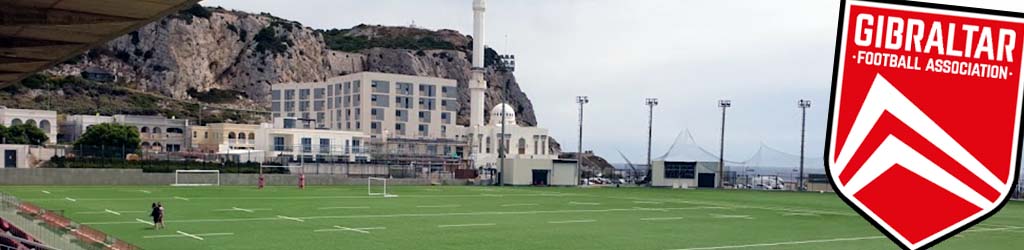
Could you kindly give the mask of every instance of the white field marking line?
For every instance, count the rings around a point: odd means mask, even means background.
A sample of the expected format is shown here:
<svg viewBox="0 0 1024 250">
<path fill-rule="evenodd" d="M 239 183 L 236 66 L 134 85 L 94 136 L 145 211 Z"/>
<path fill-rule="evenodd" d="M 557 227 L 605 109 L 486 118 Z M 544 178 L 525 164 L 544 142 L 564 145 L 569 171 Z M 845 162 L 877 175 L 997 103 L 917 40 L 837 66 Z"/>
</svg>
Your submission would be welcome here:
<svg viewBox="0 0 1024 250">
<path fill-rule="evenodd" d="M 45 190 L 41 190 L 41 192 L 47 194 L 51 194 L 49 191 Z"/>
<path fill-rule="evenodd" d="M 522 215 L 545 214 L 582 213 L 630 212 L 641 211 L 630 208 L 617 208 L 615 209 L 589 209 L 567 210 L 546 210 L 524 211 L 492 211 L 470 212 L 432 213 L 402 214 L 382 214 L 360 215 L 338 215 L 318 216 L 298 217 L 298 219 L 309 220 L 338 219 L 383 218 L 424 217 L 463 216 L 504 215 Z M 256 218 L 238 218 L 216 219 L 169 220 L 167 222 L 174 223 L 202 223 L 260 221 L 271 221 L 284 219 L 279 217 L 258 217 Z M 719 206 L 706 206 L 699 207 L 663 208 L 669 210 L 692 210 L 715 209 L 727 209 Z M 137 223 L 133 221 L 129 222 L 121 221 L 109 221 L 105 222 L 92 222 L 80 223 L 87 225 L 105 225 L 126 224 Z"/>
<path fill-rule="evenodd" d="M 644 211 L 658 211 L 665 212 L 669 211 L 667 209 L 659 208 L 650 208 L 638 207 L 634 207 L 632 208 Z"/>
<path fill-rule="evenodd" d="M 154 235 L 144 236 L 142 237 L 146 239 L 159 238 L 170 238 L 185 237 L 189 237 L 184 235 L 178 234 L 172 234 L 170 235 Z M 235 234 L 233 233 L 207 233 L 203 234 L 194 234 L 192 235 L 202 237 L 217 236 L 230 236 Z"/>
<path fill-rule="evenodd" d="M 527 206 L 537 206 L 540 204 L 532 203 L 517 203 L 515 204 L 504 204 L 500 206 L 503 207 L 510 207 Z"/>
<path fill-rule="evenodd" d="M 121 214 L 121 213 L 111 210 L 107 209 L 103 210 L 108 213 L 109 213 L 120 216 Z"/>
<path fill-rule="evenodd" d="M 640 218 L 640 220 L 645 221 L 655 221 L 674 220 L 679 220 L 684 218 L 682 217 L 656 217 L 654 218 Z"/>
<path fill-rule="evenodd" d="M 640 204 L 663 204 L 663 202 L 647 201 L 633 201 L 633 203 Z"/>
<path fill-rule="evenodd" d="M 852 241 L 883 239 L 886 237 L 883 236 L 871 236 L 867 237 L 860 237 L 842 238 L 826 239 L 782 242 L 764 243 L 741 245 L 718 246 L 673 249 L 671 250 L 707 250 L 730 249 L 749 248 L 778 246 L 789 245 L 796 245 L 822 243 Z"/>
<path fill-rule="evenodd" d="M 147 221 L 137 218 L 136 217 L 136 221 L 152 226 L 154 225 L 154 223 Z"/>
<path fill-rule="evenodd" d="M 459 207 L 462 205 L 451 204 L 453 205 L 421 205 L 415 206 L 418 208 L 446 208 Z"/>
<path fill-rule="evenodd" d="M 565 220 L 563 221 L 549 221 L 546 223 L 553 224 L 560 224 L 579 223 L 589 223 L 596 222 L 596 220 Z"/>
<path fill-rule="evenodd" d="M 285 216 L 279 215 L 277 217 L 281 219 L 290 220 L 300 222 L 305 222 L 305 220 L 298 218 Z"/>
<path fill-rule="evenodd" d="M 236 207 L 232 207 L 233 210 L 246 212 L 248 213 L 252 213 L 255 211 L 252 209 L 245 209 Z"/>
<path fill-rule="evenodd" d="M 72 202 L 77 202 L 77 200 L 69 197 L 65 197 L 64 199 Z"/>
<path fill-rule="evenodd" d="M 176 233 L 192 238 L 196 239 L 201 241 L 205 239 L 202 237 L 190 234 L 180 231 L 176 231 Z"/>
<path fill-rule="evenodd" d="M 832 211 L 820 210 L 802 209 L 778 207 L 770 207 L 752 206 L 731 204 L 727 203 L 705 202 L 686 200 L 675 199 L 667 200 L 654 200 L 642 198 L 624 197 L 603 197 L 605 198 L 624 199 L 629 200 L 652 201 L 661 202 L 678 203 L 699 205 L 712 206 L 719 206 L 731 208 L 747 208 L 777 211 L 792 212 L 799 212 L 834 215 L 849 216 L 859 216 L 858 214 L 846 212 Z"/>
<path fill-rule="evenodd" d="M 151 194 L 151 191 L 145 190 L 137 190 L 140 192 L 147 194 Z"/>
<path fill-rule="evenodd" d="M 820 217 L 821 215 L 813 213 L 783 213 L 782 216 L 797 216 L 814 217 Z"/>
<path fill-rule="evenodd" d="M 172 198 L 179 200 L 189 201 L 189 199 L 187 198 L 176 196 L 175 196 Z"/>
<path fill-rule="evenodd" d="M 465 224 L 445 225 L 439 225 L 436 227 L 441 228 L 460 227 L 466 227 L 485 226 L 494 226 L 497 224 L 491 223 L 483 223 L 479 224 Z"/>
<path fill-rule="evenodd" d="M 75 214 L 103 214 L 110 213 L 107 211 L 86 211 L 82 212 L 75 212 Z M 115 212 L 123 214 L 134 213 L 145 213 L 145 211 L 115 211 Z"/>
<path fill-rule="evenodd" d="M 480 196 L 493 197 L 503 197 L 503 195 L 492 194 L 488 194 L 484 193 L 479 195 L 482 195 Z"/>
<path fill-rule="evenodd" d="M 320 210 L 324 210 L 341 209 L 368 209 L 372 207 L 366 206 L 350 206 L 348 207 L 321 207 L 316 209 Z"/>
<path fill-rule="evenodd" d="M 369 234 L 371 229 L 372 230 L 383 230 L 387 228 L 385 227 L 375 227 L 357 228 L 353 228 L 343 227 L 335 225 L 335 228 L 323 229 L 318 229 L 313 231 L 316 232 L 322 232 L 343 231 L 354 231 Z"/>
<path fill-rule="evenodd" d="M 749 215 L 732 215 L 714 214 L 710 214 L 713 218 L 720 219 L 746 219 L 750 220 L 755 219 Z"/>
<path fill-rule="evenodd" d="M 599 205 L 602 203 L 590 202 L 582 202 L 570 201 L 569 204 L 574 205 Z"/>
<path fill-rule="evenodd" d="M 146 201 L 164 199 L 197 200 L 311 200 L 334 199 L 379 199 L 379 197 L 363 195 L 361 196 L 269 196 L 233 197 L 194 197 L 190 198 L 178 197 L 150 197 L 128 198 L 78 198 L 78 200 L 87 201 Z M 471 195 L 402 195 L 402 198 L 424 198 L 428 199 L 445 198 L 469 198 L 482 197 L 476 193 Z M 580 196 L 580 194 L 561 194 L 557 195 L 541 194 L 535 194 L 529 193 L 527 194 L 503 194 L 502 196 L 534 197 L 539 196 Z M 35 201 L 56 201 L 62 199 L 32 199 Z"/>
</svg>

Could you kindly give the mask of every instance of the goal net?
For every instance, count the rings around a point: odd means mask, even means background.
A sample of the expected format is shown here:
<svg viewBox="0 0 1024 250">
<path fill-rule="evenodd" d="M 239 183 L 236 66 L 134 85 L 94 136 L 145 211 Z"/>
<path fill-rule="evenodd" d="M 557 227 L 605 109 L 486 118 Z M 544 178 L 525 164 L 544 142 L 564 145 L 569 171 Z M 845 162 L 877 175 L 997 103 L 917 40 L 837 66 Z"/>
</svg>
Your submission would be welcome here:
<svg viewBox="0 0 1024 250">
<path fill-rule="evenodd" d="M 171 186 L 216 186 L 220 185 L 220 170 L 175 170 L 175 182 Z"/>
<path fill-rule="evenodd" d="M 388 198 L 398 197 L 399 196 L 389 193 L 388 192 L 387 178 L 369 177 L 367 181 L 368 196 L 382 196 Z"/>
</svg>

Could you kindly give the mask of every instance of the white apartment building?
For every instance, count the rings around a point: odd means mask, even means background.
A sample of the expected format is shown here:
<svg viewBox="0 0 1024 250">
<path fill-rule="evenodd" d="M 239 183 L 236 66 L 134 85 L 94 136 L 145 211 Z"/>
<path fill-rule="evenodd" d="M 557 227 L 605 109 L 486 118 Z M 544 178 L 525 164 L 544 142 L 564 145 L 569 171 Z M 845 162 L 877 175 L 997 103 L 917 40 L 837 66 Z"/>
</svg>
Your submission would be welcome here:
<svg viewBox="0 0 1024 250">
<path fill-rule="evenodd" d="M 0 107 L 0 124 L 7 126 L 27 124 L 40 128 L 49 138 L 47 144 L 56 144 L 58 132 L 59 127 L 57 121 L 57 115 L 56 111 L 44 110 L 18 109 L 7 108 L 5 107 Z"/>
<path fill-rule="evenodd" d="M 458 101 L 457 82 L 451 79 L 370 72 L 362 72 L 330 78 L 325 82 L 272 84 L 271 99 L 271 110 L 275 118 L 284 117 L 307 119 L 309 126 L 304 122 L 299 125 L 305 128 L 324 128 L 328 129 L 364 132 L 374 137 L 405 138 L 456 138 L 452 131 L 459 106 Z"/>
</svg>

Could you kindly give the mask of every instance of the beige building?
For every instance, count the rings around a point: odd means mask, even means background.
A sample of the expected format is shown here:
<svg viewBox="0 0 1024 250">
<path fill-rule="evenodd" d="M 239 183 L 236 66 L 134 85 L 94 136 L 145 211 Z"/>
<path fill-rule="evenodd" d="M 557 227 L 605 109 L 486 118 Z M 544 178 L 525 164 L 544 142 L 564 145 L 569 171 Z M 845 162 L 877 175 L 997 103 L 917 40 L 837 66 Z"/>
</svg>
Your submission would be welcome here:
<svg viewBox="0 0 1024 250">
<path fill-rule="evenodd" d="M 58 132 L 57 114 L 55 111 L 43 110 L 19 109 L 0 107 L 0 125 L 9 126 L 24 124 L 28 124 L 41 129 L 49 138 L 47 144 L 56 144 Z"/>
<path fill-rule="evenodd" d="M 256 138 L 261 129 L 261 125 L 249 124 L 214 123 L 203 126 L 190 126 L 188 134 L 191 136 L 191 149 L 195 151 L 211 153 L 222 152 L 226 150 L 253 150 L 257 148 L 257 142 Z"/>
<path fill-rule="evenodd" d="M 508 185 L 522 185 L 567 186 L 575 185 L 576 179 L 576 160 L 570 160 L 532 159 L 506 159 L 505 162 L 503 178 L 503 184 Z"/>
</svg>

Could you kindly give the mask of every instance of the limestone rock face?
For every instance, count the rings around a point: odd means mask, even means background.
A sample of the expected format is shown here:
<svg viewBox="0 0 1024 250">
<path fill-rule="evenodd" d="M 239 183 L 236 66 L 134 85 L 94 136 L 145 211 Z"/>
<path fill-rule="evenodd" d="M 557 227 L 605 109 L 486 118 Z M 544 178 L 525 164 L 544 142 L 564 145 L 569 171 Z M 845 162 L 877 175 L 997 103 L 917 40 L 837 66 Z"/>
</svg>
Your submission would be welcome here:
<svg viewBox="0 0 1024 250">
<path fill-rule="evenodd" d="M 378 47 L 369 47 L 351 51 L 332 50 L 325 41 L 324 32 L 311 29 L 295 22 L 274 17 L 268 14 L 254 14 L 206 7 L 209 15 L 198 16 L 183 12 L 172 15 L 112 41 L 77 58 L 48 70 L 50 74 L 67 76 L 78 75 L 87 68 L 101 68 L 117 76 L 119 84 L 131 86 L 137 90 L 183 100 L 192 99 L 188 91 L 236 90 L 246 94 L 237 103 L 229 104 L 240 108 L 260 110 L 268 110 L 270 86 L 277 83 L 323 81 L 329 77 L 364 71 L 371 71 L 448 78 L 458 80 L 461 107 L 457 119 L 458 124 L 468 124 L 469 116 L 468 80 L 471 75 L 471 38 L 451 30 L 434 31 L 416 28 L 361 25 L 343 31 L 342 36 L 373 41 L 422 41 L 439 42 L 449 46 L 442 49 L 424 49 L 403 47 L 404 43 L 388 43 Z M 513 74 L 497 68 L 492 63 L 487 66 L 486 77 L 488 84 L 486 107 L 493 107 L 503 100 L 516 108 L 518 122 L 523 125 L 537 125 L 531 101 L 520 89 Z"/>
</svg>

